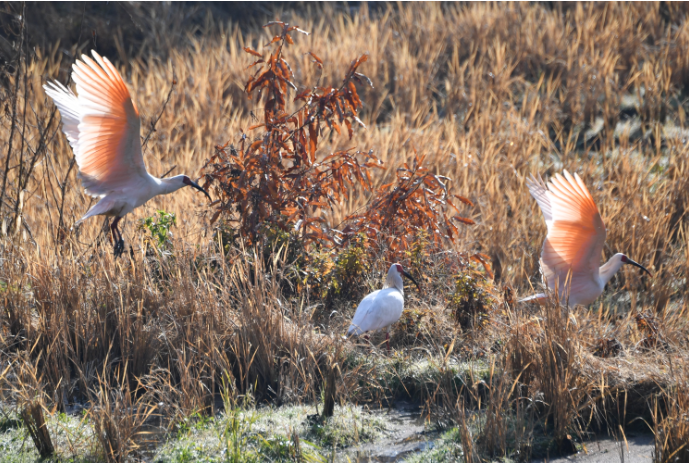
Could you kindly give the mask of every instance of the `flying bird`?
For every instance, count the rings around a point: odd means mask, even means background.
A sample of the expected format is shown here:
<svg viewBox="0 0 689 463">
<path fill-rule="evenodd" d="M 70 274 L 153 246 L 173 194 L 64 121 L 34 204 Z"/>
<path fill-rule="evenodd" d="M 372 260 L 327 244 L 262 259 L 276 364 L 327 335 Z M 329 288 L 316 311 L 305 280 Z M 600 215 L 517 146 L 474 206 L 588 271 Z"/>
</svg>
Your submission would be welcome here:
<svg viewBox="0 0 689 463">
<path fill-rule="evenodd" d="M 404 303 L 404 287 L 402 276 L 408 277 L 420 289 L 416 280 L 398 263 L 394 263 L 389 269 L 383 288 L 367 295 L 360 303 L 356 311 L 347 334 L 358 336 L 364 333 L 385 328 L 399 320 L 403 311 Z M 390 350 L 389 341 L 389 333 L 386 329 L 386 339 L 388 351 Z"/>
<path fill-rule="evenodd" d="M 614 254 L 605 265 L 599 267 L 606 236 L 606 229 L 596 205 L 587 188 L 578 175 L 564 171 L 564 177 L 557 173 L 547 186 L 540 176 L 537 178 L 532 175 L 526 181 L 529 191 L 540 207 L 546 223 L 548 232 L 542 249 L 540 263 L 544 283 L 550 291 L 558 288 L 560 301 L 567 301 L 570 306 L 590 304 L 601 295 L 607 283 L 625 263 L 638 267 L 650 275 L 648 270 L 622 253 Z M 543 303 L 547 296 L 541 293 L 523 299 L 519 302 L 533 300 Z"/>
<path fill-rule="evenodd" d="M 118 256 L 124 251 L 124 241 L 117 225 L 125 215 L 157 195 L 171 193 L 185 186 L 190 186 L 202 192 L 210 199 L 208 193 L 186 175 L 178 175 L 170 178 L 160 179 L 149 174 L 144 165 L 140 135 L 140 118 L 139 113 L 121 76 L 109 60 L 92 51 L 94 60 L 85 55 L 73 64 L 72 78 L 76 85 L 78 96 L 59 82 L 49 82 L 43 86 L 47 95 L 53 99 L 62 116 L 63 130 L 73 150 L 79 170 L 78 175 L 87 194 L 101 199 L 77 223 L 96 215 L 115 217 L 110 227 L 114 241 L 114 256 Z"/>
</svg>

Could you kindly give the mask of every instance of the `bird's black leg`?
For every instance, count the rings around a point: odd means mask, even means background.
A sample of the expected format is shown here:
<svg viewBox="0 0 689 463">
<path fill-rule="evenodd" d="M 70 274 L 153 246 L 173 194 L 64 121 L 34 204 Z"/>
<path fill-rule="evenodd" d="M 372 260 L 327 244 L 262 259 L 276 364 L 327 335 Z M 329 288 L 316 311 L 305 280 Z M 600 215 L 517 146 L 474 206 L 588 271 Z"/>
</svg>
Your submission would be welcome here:
<svg viewBox="0 0 689 463">
<path fill-rule="evenodd" d="M 389 333 L 390 332 L 386 331 L 386 339 L 388 354 L 390 354 L 390 348 L 389 337 Z"/>
<path fill-rule="evenodd" d="M 116 217 L 113 221 L 111 225 L 111 231 L 115 242 L 114 247 L 114 255 L 116 258 L 120 256 L 124 250 L 124 241 L 122 237 L 121 233 L 118 228 L 118 224 L 122 217 Z"/>
</svg>

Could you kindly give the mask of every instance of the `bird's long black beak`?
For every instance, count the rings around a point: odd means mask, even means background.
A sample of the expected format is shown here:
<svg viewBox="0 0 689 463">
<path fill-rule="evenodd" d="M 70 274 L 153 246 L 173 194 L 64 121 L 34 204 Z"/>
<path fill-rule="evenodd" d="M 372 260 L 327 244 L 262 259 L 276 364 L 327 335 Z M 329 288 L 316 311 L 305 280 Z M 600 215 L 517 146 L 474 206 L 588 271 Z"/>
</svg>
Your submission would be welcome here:
<svg viewBox="0 0 689 463">
<path fill-rule="evenodd" d="M 635 266 L 641 269 L 647 273 L 652 277 L 653 276 L 651 272 L 643 266 L 640 264 L 627 257 L 626 258 L 625 263 L 628 264 Z"/>
<path fill-rule="evenodd" d="M 418 290 L 421 291 L 420 286 L 418 283 L 408 272 L 404 271 L 402 273 L 405 277 L 409 279 L 416 285 Z"/>
<path fill-rule="evenodd" d="M 212 200 L 210 196 L 206 190 L 205 190 L 199 185 L 193 181 L 189 180 L 189 186 L 191 186 L 196 189 L 204 193 L 209 200 L 209 201 L 213 201 Z"/>
</svg>

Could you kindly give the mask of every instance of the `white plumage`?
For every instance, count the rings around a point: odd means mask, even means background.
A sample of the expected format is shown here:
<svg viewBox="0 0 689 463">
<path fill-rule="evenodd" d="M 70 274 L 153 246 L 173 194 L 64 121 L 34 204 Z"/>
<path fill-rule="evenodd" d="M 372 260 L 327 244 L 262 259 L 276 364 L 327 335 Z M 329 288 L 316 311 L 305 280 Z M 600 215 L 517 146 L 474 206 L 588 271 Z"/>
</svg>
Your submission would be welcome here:
<svg viewBox="0 0 689 463">
<path fill-rule="evenodd" d="M 418 286 L 417 282 L 403 268 L 400 264 L 393 264 L 390 268 L 383 288 L 367 295 L 360 303 L 356 311 L 348 331 L 348 335 L 360 335 L 367 332 L 383 329 L 399 320 L 404 309 L 404 288 L 402 276 L 409 278 Z M 386 333 L 386 339 L 389 339 L 389 333 Z"/>
<path fill-rule="evenodd" d="M 101 198 L 78 222 L 95 215 L 103 215 L 115 217 L 111 226 L 112 233 L 115 240 L 115 254 L 119 255 L 125 247 L 117 225 L 122 217 L 157 195 L 170 193 L 188 185 L 200 190 L 210 199 L 209 194 L 184 174 L 167 179 L 156 178 L 147 172 L 143 159 L 140 135 L 140 120 L 139 113 L 120 74 L 109 61 L 92 51 L 95 61 L 85 55 L 73 65 L 72 77 L 77 86 L 78 96 L 59 82 L 49 82 L 44 87 L 46 94 L 52 98 L 62 115 L 63 130 L 73 150 L 79 170 L 79 176 L 87 194 Z"/>
<path fill-rule="evenodd" d="M 551 290 L 558 288 L 560 301 L 569 301 L 570 306 L 590 304 L 601 295 L 607 283 L 625 263 L 636 266 L 650 274 L 649 270 L 620 253 L 613 255 L 608 262 L 599 267 L 606 236 L 606 229 L 598 210 L 586 186 L 578 175 L 564 171 L 564 177 L 557 173 L 547 186 L 540 176 L 537 178 L 532 175 L 526 182 L 531 194 L 537 202 L 543 214 L 548 231 L 542 250 L 540 262 L 543 283 Z M 542 293 L 521 300 L 524 301 L 535 300 L 542 303 L 546 298 L 546 294 Z"/>
</svg>

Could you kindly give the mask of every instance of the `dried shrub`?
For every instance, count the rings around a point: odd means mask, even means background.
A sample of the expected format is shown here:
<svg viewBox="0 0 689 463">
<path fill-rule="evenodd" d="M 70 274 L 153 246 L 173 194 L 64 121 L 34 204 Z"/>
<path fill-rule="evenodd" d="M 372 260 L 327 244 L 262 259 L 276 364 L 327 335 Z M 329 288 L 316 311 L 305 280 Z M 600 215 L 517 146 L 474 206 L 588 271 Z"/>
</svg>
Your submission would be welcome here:
<svg viewBox="0 0 689 463">
<path fill-rule="evenodd" d="M 458 233 L 457 224 L 474 224 L 473 220 L 460 215 L 454 201 L 474 205 L 469 199 L 449 193 L 448 178 L 434 173 L 424 163 L 425 156 L 415 156 L 411 165 L 404 163 L 397 171 L 396 180 L 373 190 L 371 170 L 383 166 L 370 149 L 364 156 L 353 148 L 336 151 L 318 161 L 316 154 L 327 129 L 331 136 L 341 135 L 345 128 L 351 140 L 354 125 L 365 126 L 357 115 L 362 106 L 355 83 L 373 85 L 369 78 L 357 70 L 368 58 L 366 54 L 352 61 L 339 88 L 317 85 L 298 92 L 292 102 L 302 105 L 293 111 L 287 108 L 288 89 L 297 90 L 292 69 L 284 57 L 284 47 L 294 43 L 291 32 L 307 33 L 297 27 L 275 20 L 263 27 L 279 26 L 282 31 L 273 37 L 274 50 L 266 56 L 248 47 L 243 50 L 257 58 L 249 68 L 258 68 L 245 84 L 246 95 L 265 101 L 262 122 L 248 129 L 264 129 L 263 134 L 251 139 L 242 134 L 238 149 L 228 144 L 216 147 L 216 154 L 208 161 L 205 187 L 216 185 L 219 196 L 211 224 L 224 214 L 226 223 L 234 223 L 246 244 L 266 243 L 267 230 L 278 229 L 296 236 L 306 251 L 315 243 L 330 249 L 347 245 L 353 237 L 362 236 L 368 240 L 367 258 L 374 256 L 390 261 L 401 260 L 418 232 L 427 233 L 434 249 L 441 249 L 447 240 L 453 241 Z M 343 231 L 331 229 L 326 216 L 346 198 L 356 192 L 369 192 L 372 198 L 363 212 L 349 215 L 342 221 Z M 341 267 L 350 267 L 352 255 L 330 256 Z M 335 278 L 331 292 L 338 293 L 352 282 Z M 314 53 L 308 53 L 320 71 L 324 62 Z"/>
<path fill-rule="evenodd" d="M 657 317 L 653 313 L 647 312 L 643 312 L 635 315 L 634 317 L 637 328 L 644 336 L 643 338 L 638 344 L 641 350 L 645 350 L 654 349 L 660 347 L 667 347 L 667 344 L 664 340 L 659 325 Z"/>
<path fill-rule="evenodd" d="M 447 341 L 455 334 L 443 313 L 435 309 L 422 307 L 420 308 L 412 308 L 405 310 L 399 320 L 393 327 L 390 339 L 391 345 L 398 348 L 404 346 L 416 346 L 421 345 L 434 347 Z"/>
<path fill-rule="evenodd" d="M 520 461 L 530 461 L 532 446 L 534 440 L 535 414 L 535 407 L 530 406 L 536 397 L 522 397 L 521 392 L 520 381 L 521 373 L 516 373 L 514 377 L 503 372 L 510 369 L 509 365 L 496 365 L 494 359 L 486 386 L 485 401 L 485 421 L 480 422 L 477 443 L 482 455 L 486 455 L 492 458 L 501 457 L 510 457 Z M 473 398 L 480 408 L 482 402 L 475 392 Z M 500 356 L 500 362 L 510 361 L 507 356 Z"/>
<path fill-rule="evenodd" d="M 220 196 L 211 224 L 223 213 L 231 220 L 235 220 L 242 235 L 250 245 L 260 242 L 260 231 L 266 224 L 287 231 L 295 230 L 305 242 L 334 241 L 320 211 L 335 206 L 355 183 L 366 190 L 371 190 L 370 169 L 381 165 L 371 152 L 362 164 L 353 149 L 337 151 L 318 162 L 316 158 L 318 143 L 327 128 L 338 133 L 345 127 L 352 138 L 352 124 L 364 125 L 357 116 L 361 103 L 354 82 L 371 82 L 357 70 L 368 58 L 365 54 L 352 62 L 339 88 L 315 86 L 307 88 L 296 95 L 293 101 L 303 103 L 301 107 L 292 112 L 287 109 L 288 86 L 295 90 L 294 75 L 283 55 L 283 47 L 294 43 L 290 33 L 295 31 L 307 34 L 295 26 L 276 21 L 263 27 L 278 26 L 283 30 L 270 41 L 276 48 L 266 57 L 247 46 L 244 51 L 259 58 L 250 67 L 257 66 L 257 71 L 246 81 L 245 90 L 249 98 L 256 96 L 258 101 L 264 98 L 263 123 L 250 127 L 249 131 L 264 127 L 264 133 L 251 141 L 243 134 L 239 149 L 227 145 L 217 147 L 215 154 L 206 165 L 207 170 L 205 188 L 214 183 Z M 322 69 L 322 61 L 311 52 L 315 65 Z"/>
<path fill-rule="evenodd" d="M 453 242 L 458 233 L 456 222 L 469 225 L 474 224 L 474 220 L 458 215 L 448 217 L 448 208 L 459 214 L 459 210 L 454 203 L 454 199 L 469 205 L 474 205 L 469 199 L 449 193 L 447 183 L 450 179 L 444 176 L 435 174 L 424 164 L 425 157 L 415 155 L 411 165 L 404 163 L 396 172 L 396 181 L 384 185 L 376 190 L 365 212 L 349 216 L 345 220 L 346 226 L 343 231 L 345 238 L 350 235 L 363 232 L 379 247 L 384 243 L 387 261 L 394 261 L 404 256 L 403 252 L 408 250 L 417 234 L 423 233 L 430 245 L 426 248 L 442 249 L 447 241 Z M 388 239 L 380 240 L 380 236 Z M 374 248 L 373 252 L 381 250 Z"/>
<path fill-rule="evenodd" d="M 239 392 L 244 394 L 253 391 L 259 401 L 272 400 L 278 403 L 292 402 L 307 398 L 315 399 L 317 385 L 324 376 L 321 372 L 321 358 L 333 341 L 330 337 L 318 335 L 312 331 L 298 328 L 305 323 L 305 314 L 295 314 L 281 302 L 280 278 L 277 269 L 285 264 L 283 260 L 268 273 L 259 259 L 247 259 L 235 263 L 229 276 L 230 287 L 237 289 L 232 302 L 238 313 L 236 327 L 219 347 L 236 381 Z M 311 359 L 303 363 L 301 359 Z"/>
</svg>

